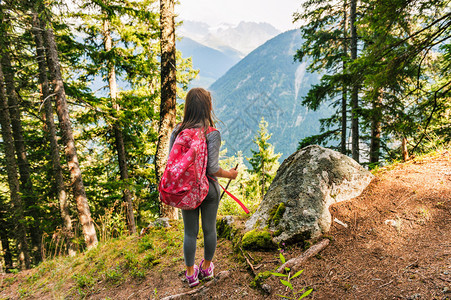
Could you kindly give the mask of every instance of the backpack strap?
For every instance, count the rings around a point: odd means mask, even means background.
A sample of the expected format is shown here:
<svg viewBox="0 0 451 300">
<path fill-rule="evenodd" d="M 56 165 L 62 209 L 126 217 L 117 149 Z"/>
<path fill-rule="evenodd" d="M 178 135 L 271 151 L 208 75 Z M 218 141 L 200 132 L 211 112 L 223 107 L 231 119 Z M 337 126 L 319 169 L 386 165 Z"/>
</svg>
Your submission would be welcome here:
<svg viewBox="0 0 451 300">
<path fill-rule="evenodd" d="M 225 189 L 218 181 L 211 177 L 207 175 L 207 177 L 214 181 L 218 183 L 219 185 L 224 191 L 228 195 L 240 205 L 247 215 L 248 214 L 250 213 L 247 207 L 236 197 Z"/>
<path fill-rule="evenodd" d="M 207 131 L 207 135 L 208 134 L 214 131 L 219 131 L 215 128 L 210 126 Z"/>
</svg>

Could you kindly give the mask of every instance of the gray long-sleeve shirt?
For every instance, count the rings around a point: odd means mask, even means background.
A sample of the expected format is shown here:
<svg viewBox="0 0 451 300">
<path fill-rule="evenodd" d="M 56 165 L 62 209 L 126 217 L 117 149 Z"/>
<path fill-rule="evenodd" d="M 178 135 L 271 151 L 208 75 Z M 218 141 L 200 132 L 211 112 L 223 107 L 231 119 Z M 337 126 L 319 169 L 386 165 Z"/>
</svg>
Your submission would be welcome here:
<svg viewBox="0 0 451 300">
<path fill-rule="evenodd" d="M 220 168 L 219 165 L 219 152 L 221 144 L 221 137 L 219 131 L 215 130 L 207 134 L 207 148 L 208 152 L 207 167 L 207 174 L 216 179 L 212 174 L 218 172 Z M 170 152 L 175 141 L 176 137 L 176 132 L 179 126 L 176 126 L 171 135 L 169 143 L 169 152 Z"/>
</svg>

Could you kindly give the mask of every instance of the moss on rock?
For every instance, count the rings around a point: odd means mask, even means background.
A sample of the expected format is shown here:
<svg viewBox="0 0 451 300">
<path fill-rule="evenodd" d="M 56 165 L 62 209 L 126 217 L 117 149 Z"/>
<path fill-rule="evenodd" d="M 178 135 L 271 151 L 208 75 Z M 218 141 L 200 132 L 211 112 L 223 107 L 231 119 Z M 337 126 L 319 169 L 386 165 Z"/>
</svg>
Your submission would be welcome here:
<svg viewBox="0 0 451 300">
<path fill-rule="evenodd" d="M 217 228 L 217 234 L 218 238 L 223 238 L 231 241 L 233 246 L 234 252 L 239 252 L 239 247 L 236 246 L 240 244 L 240 243 L 242 235 L 241 230 L 236 227 L 232 224 L 230 224 L 230 219 L 229 221 L 226 217 L 219 220 L 218 219 L 216 224 Z"/>
<path fill-rule="evenodd" d="M 279 229 L 274 232 L 274 237 L 276 237 L 282 234 L 283 232 L 283 230 L 281 229 Z"/>
<path fill-rule="evenodd" d="M 275 205 L 269 212 L 269 218 L 267 223 L 269 226 L 274 225 L 272 226 L 277 226 L 280 222 L 286 209 L 285 203 L 281 202 L 281 203 Z"/>
<path fill-rule="evenodd" d="M 235 229 L 228 222 L 225 218 L 221 218 L 223 219 L 217 220 L 216 227 L 217 231 L 217 235 L 219 238 L 223 238 L 231 240 L 231 239 L 234 234 Z"/>
<path fill-rule="evenodd" d="M 242 245 L 243 249 L 250 250 L 272 250 L 276 248 L 276 246 L 272 239 L 270 232 L 262 230 L 259 230 L 255 229 L 244 234 L 243 238 L 242 239 Z"/>
</svg>

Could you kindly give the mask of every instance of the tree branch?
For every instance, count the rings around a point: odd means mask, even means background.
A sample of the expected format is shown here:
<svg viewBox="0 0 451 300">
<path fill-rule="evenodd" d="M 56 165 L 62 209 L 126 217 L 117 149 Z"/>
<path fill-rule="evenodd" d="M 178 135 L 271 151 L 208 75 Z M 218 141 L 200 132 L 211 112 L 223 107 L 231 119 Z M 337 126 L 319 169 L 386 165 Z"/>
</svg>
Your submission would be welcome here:
<svg viewBox="0 0 451 300">
<path fill-rule="evenodd" d="M 432 117 L 435 112 L 437 108 L 437 96 L 440 91 L 449 85 L 451 85 L 451 81 L 448 82 L 437 90 L 435 91 L 434 96 L 434 105 L 432 110 L 428 118 L 425 126 L 424 131 L 420 139 L 411 151 L 412 152 L 417 148 L 422 141 L 426 134 L 426 132 L 431 120 L 432 120 Z M 451 89 L 448 89 L 448 90 L 443 93 L 446 93 L 451 90 Z"/>
</svg>

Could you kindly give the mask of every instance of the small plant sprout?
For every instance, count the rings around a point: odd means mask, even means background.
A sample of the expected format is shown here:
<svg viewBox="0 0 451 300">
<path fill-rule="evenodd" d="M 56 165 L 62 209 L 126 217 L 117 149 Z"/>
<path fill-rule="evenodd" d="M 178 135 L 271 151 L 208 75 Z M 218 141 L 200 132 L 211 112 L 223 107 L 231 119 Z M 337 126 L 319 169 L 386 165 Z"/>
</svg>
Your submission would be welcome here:
<svg viewBox="0 0 451 300">
<path fill-rule="evenodd" d="M 313 290 L 314 289 L 310 289 L 306 291 L 305 292 L 305 287 L 298 291 L 295 291 L 295 290 L 291 282 L 291 280 L 299 276 L 303 273 L 303 270 L 296 272 L 292 277 L 290 272 L 290 268 L 286 267 L 285 266 L 285 270 L 288 274 L 284 274 L 276 272 L 271 272 L 271 274 L 277 277 L 283 277 L 286 279 L 280 279 L 280 282 L 285 286 L 291 290 L 292 294 L 292 297 L 278 294 L 276 294 L 282 298 L 288 299 L 297 300 L 301 299 L 309 295 Z M 283 264 L 287 261 L 281 252 L 279 256 L 282 263 Z M 302 295 L 298 295 L 302 293 Z"/>
</svg>

